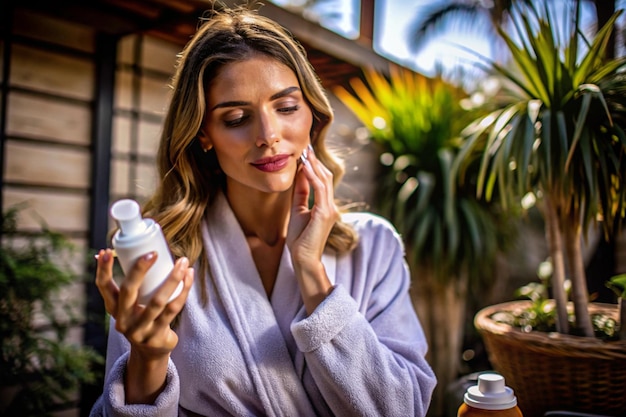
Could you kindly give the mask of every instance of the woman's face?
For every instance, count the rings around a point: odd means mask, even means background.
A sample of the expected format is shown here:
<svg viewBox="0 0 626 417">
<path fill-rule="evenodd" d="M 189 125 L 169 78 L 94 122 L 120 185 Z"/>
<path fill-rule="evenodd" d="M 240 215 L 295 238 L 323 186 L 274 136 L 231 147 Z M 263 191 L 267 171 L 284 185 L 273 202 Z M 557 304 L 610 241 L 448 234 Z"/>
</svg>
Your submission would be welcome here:
<svg viewBox="0 0 626 417">
<path fill-rule="evenodd" d="M 294 180 L 298 159 L 308 144 L 313 119 L 312 112 L 304 98 L 297 77 L 288 67 L 269 57 L 257 56 L 247 60 L 223 66 L 209 87 L 207 99 L 207 112 L 200 140 L 204 148 L 213 147 L 222 170 L 227 177 L 228 193 L 257 191 L 268 193 L 282 192 L 290 189 Z"/>
</svg>

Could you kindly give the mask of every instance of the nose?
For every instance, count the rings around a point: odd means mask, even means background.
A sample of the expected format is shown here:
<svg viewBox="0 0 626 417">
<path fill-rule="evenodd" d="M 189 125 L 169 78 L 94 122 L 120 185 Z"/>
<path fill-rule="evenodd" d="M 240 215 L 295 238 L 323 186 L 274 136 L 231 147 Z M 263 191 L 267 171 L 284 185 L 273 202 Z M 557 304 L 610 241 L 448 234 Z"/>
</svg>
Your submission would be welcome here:
<svg viewBox="0 0 626 417">
<path fill-rule="evenodd" d="M 260 147 L 264 145 L 270 147 L 279 140 L 278 129 L 275 119 L 271 113 L 262 111 L 259 114 L 257 126 L 256 141 L 256 145 Z"/>
</svg>

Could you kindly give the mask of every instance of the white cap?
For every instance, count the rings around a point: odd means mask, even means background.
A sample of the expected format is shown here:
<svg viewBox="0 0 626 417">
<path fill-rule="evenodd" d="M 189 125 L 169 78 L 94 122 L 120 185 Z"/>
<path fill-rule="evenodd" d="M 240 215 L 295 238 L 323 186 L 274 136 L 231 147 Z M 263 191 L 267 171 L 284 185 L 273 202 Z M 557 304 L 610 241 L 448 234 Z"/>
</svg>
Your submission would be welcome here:
<svg viewBox="0 0 626 417">
<path fill-rule="evenodd" d="M 515 407 L 517 404 L 517 400 L 512 389 L 505 385 L 504 377 L 496 373 L 484 373 L 478 376 L 478 384 L 467 389 L 464 398 L 464 402 L 471 407 L 488 410 L 503 410 Z"/>
<path fill-rule="evenodd" d="M 111 207 L 110 211 L 111 215 L 117 223 L 121 231 L 121 235 L 131 236 L 140 234 L 146 230 L 146 226 L 142 218 L 139 204 L 135 201 L 131 199 L 122 199 L 114 203 Z"/>
</svg>

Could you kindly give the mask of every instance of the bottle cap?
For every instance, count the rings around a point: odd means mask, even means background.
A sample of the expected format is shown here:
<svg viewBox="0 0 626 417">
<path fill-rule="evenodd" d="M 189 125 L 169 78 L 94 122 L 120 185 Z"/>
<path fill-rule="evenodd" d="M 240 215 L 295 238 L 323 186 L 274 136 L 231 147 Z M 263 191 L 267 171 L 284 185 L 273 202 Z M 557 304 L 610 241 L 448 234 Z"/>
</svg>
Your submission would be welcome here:
<svg viewBox="0 0 626 417">
<path fill-rule="evenodd" d="M 130 236 L 140 234 L 146 230 L 146 226 L 142 218 L 139 205 L 136 201 L 129 199 L 122 199 L 114 203 L 111 207 L 110 211 L 111 215 L 118 225 L 121 235 Z"/>
<path fill-rule="evenodd" d="M 517 400 L 512 389 L 506 386 L 504 378 L 502 375 L 495 373 L 485 373 L 478 376 L 478 384 L 467 389 L 464 398 L 464 402 L 471 407 L 488 410 L 503 410 L 515 407 L 517 404 Z"/>
</svg>

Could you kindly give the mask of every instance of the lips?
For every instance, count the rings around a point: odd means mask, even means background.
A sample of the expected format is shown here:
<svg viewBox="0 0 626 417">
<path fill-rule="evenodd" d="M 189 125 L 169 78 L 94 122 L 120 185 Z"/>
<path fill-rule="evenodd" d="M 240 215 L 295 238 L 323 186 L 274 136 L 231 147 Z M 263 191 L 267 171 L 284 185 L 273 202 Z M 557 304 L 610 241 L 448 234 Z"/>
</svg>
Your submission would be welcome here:
<svg viewBox="0 0 626 417">
<path fill-rule="evenodd" d="M 256 168 L 264 172 L 273 172 L 280 171 L 288 165 L 289 159 L 289 155 L 279 155 L 271 157 L 261 158 L 251 163 Z"/>
</svg>

